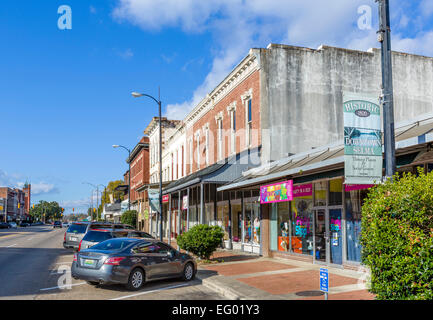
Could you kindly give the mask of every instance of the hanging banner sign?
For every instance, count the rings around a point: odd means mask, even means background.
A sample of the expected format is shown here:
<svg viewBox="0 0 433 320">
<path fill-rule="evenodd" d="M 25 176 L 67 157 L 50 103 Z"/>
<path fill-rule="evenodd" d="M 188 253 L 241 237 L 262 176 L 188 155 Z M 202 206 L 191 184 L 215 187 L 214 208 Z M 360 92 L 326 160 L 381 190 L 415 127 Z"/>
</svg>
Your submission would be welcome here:
<svg viewBox="0 0 433 320">
<path fill-rule="evenodd" d="M 345 182 L 345 184 L 376 184 L 380 182 L 382 178 L 382 154 L 381 113 L 378 98 L 367 95 L 343 92 L 344 133 Z"/>
<path fill-rule="evenodd" d="M 163 195 L 162 200 L 163 203 L 165 203 L 169 202 L 169 195 Z"/>
<path fill-rule="evenodd" d="M 183 196 L 182 206 L 182 210 L 187 210 L 188 208 L 188 195 L 184 195 L 186 196 Z"/>
<path fill-rule="evenodd" d="M 159 192 L 155 190 L 151 189 L 148 190 L 149 204 L 150 206 L 153 211 L 160 212 L 159 199 Z"/>
<path fill-rule="evenodd" d="M 290 181 L 280 182 L 280 183 L 263 186 L 260 187 L 260 203 L 262 204 L 279 202 L 292 201 L 293 199 L 293 180 L 288 180 Z"/>
</svg>

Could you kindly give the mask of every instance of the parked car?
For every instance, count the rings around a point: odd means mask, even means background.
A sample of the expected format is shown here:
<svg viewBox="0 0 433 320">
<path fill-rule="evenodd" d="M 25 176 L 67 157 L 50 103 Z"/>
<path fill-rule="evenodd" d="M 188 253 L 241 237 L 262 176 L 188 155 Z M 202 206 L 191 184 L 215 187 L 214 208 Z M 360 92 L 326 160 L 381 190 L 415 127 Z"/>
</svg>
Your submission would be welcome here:
<svg viewBox="0 0 433 320">
<path fill-rule="evenodd" d="M 15 228 L 16 229 L 17 228 L 17 224 L 14 222 L 9 222 L 10 228 Z"/>
<path fill-rule="evenodd" d="M 70 226 L 70 223 L 68 222 L 62 222 L 62 227 L 66 228 Z"/>
<path fill-rule="evenodd" d="M 54 221 L 53 228 L 62 228 L 62 222 L 60 221 Z"/>
<path fill-rule="evenodd" d="M 26 222 L 22 222 L 18 225 L 21 227 L 26 227 L 30 226 L 30 224 Z"/>
<path fill-rule="evenodd" d="M 197 264 L 190 255 L 181 253 L 170 246 L 155 239 L 114 238 L 99 243 L 88 249 L 75 253 L 72 265 L 71 274 L 74 279 L 79 279 L 87 281 L 90 285 L 105 284 L 124 284 L 130 290 L 139 290 L 145 282 L 156 280 L 181 277 L 186 281 L 192 280 L 197 272 Z"/>
<path fill-rule="evenodd" d="M 33 226 L 37 226 L 45 224 L 44 223 L 40 221 L 32 223 Z"/>
<path fill-rule="evenodd" d="M 84 222 L 74 222 L 70 226 L 65 233 L 63 245 L 65 249 L 66 248 L 78 249 L 79 244 L 82 239 L 87 231 L 88 225 L 90 223 Z"/>
<path fill-rule="evenodd" d="M 133 230 L 119 230 L 111 231 L 111 229 L 93 229 L 88 231 L 80 242 L 78 249 L 78 251 L 89 248 L 103 241 L 114 238 L 145 238 L 154 239 L 149 233 Z"/>
<path fill-rule="evenodd" d="M 1 222 L 0 225 L 0 229 L 9 229 L 11 227 L 9 223 Z"/>
</svg>

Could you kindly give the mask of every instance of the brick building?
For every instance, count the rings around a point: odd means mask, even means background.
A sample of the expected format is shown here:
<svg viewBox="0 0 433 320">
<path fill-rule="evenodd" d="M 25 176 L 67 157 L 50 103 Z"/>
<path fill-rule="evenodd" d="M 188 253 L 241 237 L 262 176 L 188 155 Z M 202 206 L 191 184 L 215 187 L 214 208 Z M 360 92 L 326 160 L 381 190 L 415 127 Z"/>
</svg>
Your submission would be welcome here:
<svg viewBox="0 0 433 320">
<path fill-rule="evenodd" d="M 31 197 L 31 184 L 26 183 L 23 189 L 4 187 L 0 187 L 0 221 L 24 221 L 29 219 L 29 214 Z"/>
<path fill-rule="evenodd" d="M 216 88 L 212 91 L 163 137 L 163 180 L 169 182 L 162 194 L 168 196 L 163 206 L 163 236 L 169 240 L 197 223 L 218 224 L 225 230 L 224 240 L 227 247 L 265 255 L 297 255 L 304 258 L 330 263 L 345 264 L 351 261 L 357 263 L 359 213 L 362 189 L 344 193 L 344 163 L 340 163 L 342 152 L 340 144 L 343 136 L 342 92 L 366 93 L 379 97 L 381 80 L 380 50 L 372 49 L 365 52 L 324 46 L 314 49 L 276 44 L 271 44 L 266 48 L 251 49 L 247 55 Z M 416 139 L 403 131 L 421 125 L 415 120 L 423 114 L 422 120 L 431 119 L 426 114 L 433 113 L 433 89 L 429 85 L 433 78 L 433 58 L 393 52 L 395 121 L 410 121 L 409 125 L 401 124 L 402 136 Z M 292 180 L 296 190 L 309 190 L 304 196 L 282 204 L 260 204 L 260 186 Z M 317 221 L 337 221 L 342 227 L 340 237 L 345 239 L 338 248 L 321 246 L 314 238 L 314 229 L 322 230 L 326 225 L 318 225 Z M 309 231 L 300 236 L 295 233 L 305 222 Z M 300 209 L 307 211 L 308 218 L 295 215 Z M 150 139 L 150 149 L 155 148 L 158 141 Z M 153 130 L 157 132 L 157 126 L 153 120 Z M 426 137 L 421 136 L 418 141 L 425 141 Z M 157 158 L 153 165 L 158 168 Z M 156 175 L 152 182 L 159 181 Z"/>
</svg>

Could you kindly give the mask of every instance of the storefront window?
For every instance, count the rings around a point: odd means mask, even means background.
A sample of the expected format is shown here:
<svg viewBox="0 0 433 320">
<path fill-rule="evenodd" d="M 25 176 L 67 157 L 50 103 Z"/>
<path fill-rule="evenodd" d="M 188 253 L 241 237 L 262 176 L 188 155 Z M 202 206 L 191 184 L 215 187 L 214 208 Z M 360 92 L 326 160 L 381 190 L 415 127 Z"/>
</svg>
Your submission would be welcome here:
<svg viewBox="0 0 433 320">
<path fill-rule="evenodd" d="M 275 205 L 279 208 L 277 209 L 278 215 L 278 227 L 279 225 L 278 234 L 278 250 L 281 251 L 289 251 L 290 246 L 289 244 L 290 240 L 289 233 L 289 228 L 290 220 L 289 222 L 290 208 L 290 202 L 282 202 Z"/>
<path fill-rule="evenodd" d="M 245 207 L 244 226 L 244 241 L 242 242 L 247 243 L 252 242 L 252 238 L 253 234 L 252 233 L 253 223 L 253 219 L 252 212 L 251 203 L 245 203 Z"/>
<path fill-rule="evenodd" d="M 326 201 L 327 183 L 328 185 L 327 181 L 324 181 L 320 182 L 314 183 L 314 194 L 315 196 L 314 201 L 314 205 L 317 206 L 326 206 Z"/>
<path fill-rule="evenodd" d="M 294 253 L 305 254 L 313 254 L 313 209 L 312 211 L 313 204 L 313 200 L 311 196 L 306 196 L 304 197 L 298 197 L 291 201 L 292 223 L 292 249 Z"/>
<path fill-rule="evenodd" d="M 217 225 L 218 225 L 223 228 L 224 232 L 224 240 L 229 240 L 229 209 L 228 204 L 222 204 L 217 206 Z"/>
<path fill-rule="evenodd" d="M 366 196 L 368 192 L 367 188 L 362 190 L 357 190 L 346 192 L 345 196 L 346 214 L 346 228 L 347 260 L 350 261 L 361 262 L 361 247 L 360 243 L 361 223 L 361 209 L 363 200 Z"/>
<path fill-rule="evenodd" d="M 231 205 L 232 219 L 233 230 L 232 235 L 232 241 L 235 242 L 241 242 L 242 234 L 242 208 L 240 204 L 233 204 Z"/>
<path fill-rule="evenodd" d="M 255 202 L 252 204 L 253 218 L 253 244 L 258 245 L 260 244 L 260 204 Z"/>
<path fill-rule="evenodd" d="M 186 232 L 187 230 L 187 210 L 182 210 L 181 213 L 182 217 L 181 215 L 181 233 Z"/>
<path fill-rule="evenodd" d="M 209 203 L 205 204 L 205 212 L 203 224 L 207 224 L 212 225 L 215 219 L 214 218 L 214 204 L 212 203 Z"/>
<path fill-rule="evenodd" d="M 337 180 L 333 180 L 329 181 L 329 206 L 340 205 L 342 205 L 342 198 L 343 184 L 343 180 L 341 179 L 335 179 Z"/>
<path fill-rule="evenodd" d="M 191 229 L 194 225 L 198 224 L 197 215 L 197 213 L 196 206 L 191 206 L 189 209 L 189 229 Z"/>
</svg>

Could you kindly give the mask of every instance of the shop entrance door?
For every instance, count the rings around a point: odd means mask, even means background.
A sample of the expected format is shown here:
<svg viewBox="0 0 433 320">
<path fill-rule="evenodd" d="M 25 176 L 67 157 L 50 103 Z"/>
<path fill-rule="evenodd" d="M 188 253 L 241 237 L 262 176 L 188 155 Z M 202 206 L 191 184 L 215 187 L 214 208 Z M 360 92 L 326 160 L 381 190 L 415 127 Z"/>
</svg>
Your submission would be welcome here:
<svg viewBox="0 0 433 320">
<path fill-rule="evenodd" d="M 315 225 L 314 229 L 315 233 L 314 240 L 314 259 L 316 262 L 330 264 L 342 264 L 342 233 L 341 229 L 342 213 L 342 208 L 326 208 L 322 209 L 318 209 L 314 211 L 314 223 Z"/>
</svg>

